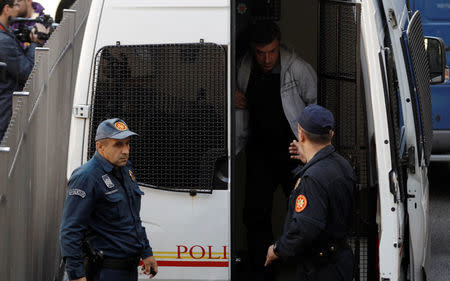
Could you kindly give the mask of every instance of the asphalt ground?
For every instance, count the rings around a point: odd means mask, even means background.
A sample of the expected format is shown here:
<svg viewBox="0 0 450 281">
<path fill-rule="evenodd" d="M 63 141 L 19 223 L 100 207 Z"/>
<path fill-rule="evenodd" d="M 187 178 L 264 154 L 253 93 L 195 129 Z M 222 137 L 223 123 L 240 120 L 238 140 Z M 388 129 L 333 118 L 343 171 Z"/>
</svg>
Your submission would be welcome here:
<svg viewBox="0 0 450 281">
<path fill-rule="evenodd" d="M 450 196 L 450 164 L 440 163 L 432 163 L 429 170 L 430 192 L 430 223 L 431 245 L 431 258 L 430 267 L 431 271 L 428 275 L 428 280 L 439 281 L 446 281 L 450 280 Z"/>
</svg>

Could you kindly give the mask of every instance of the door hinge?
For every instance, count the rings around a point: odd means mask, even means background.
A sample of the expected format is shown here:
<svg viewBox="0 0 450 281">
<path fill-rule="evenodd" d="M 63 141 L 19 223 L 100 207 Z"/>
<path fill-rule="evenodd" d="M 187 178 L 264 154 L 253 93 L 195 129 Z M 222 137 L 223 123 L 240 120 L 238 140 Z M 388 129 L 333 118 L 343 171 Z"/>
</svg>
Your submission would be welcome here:
<svg viewBox="0 0 450 281">
<path fill-rule="evenodd" d="M 404 154 L 401 160 L 401 162 L 402 166 L 406 166 L 410 173 L 415 173 L 415 148 L 416 147 L 413 146 L 409 147 L 406 154 Z"/>
<path fill-rule="evenodd" d="M 73 116 L 77 118 L 81 118 L 86 119 L 90 116 L 90 105 L 78 104 L 73 106 Z"/>
</svg>

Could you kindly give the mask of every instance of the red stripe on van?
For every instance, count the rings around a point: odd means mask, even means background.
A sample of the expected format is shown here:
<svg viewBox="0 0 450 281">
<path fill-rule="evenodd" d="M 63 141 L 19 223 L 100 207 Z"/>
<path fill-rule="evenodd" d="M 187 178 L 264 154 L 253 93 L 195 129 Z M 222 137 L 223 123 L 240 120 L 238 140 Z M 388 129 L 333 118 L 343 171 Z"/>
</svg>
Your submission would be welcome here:
<svg viewBox="0 0 450 281">
<path fill-rule="evenodd" d="M 224 262 L 218 261 L 163 261 L 159 260 L 161 261 L 157 261 L 158 266 L 169 267 L 228 267 L 230 262 L 226 261 L 222 261 Z"/>
</svg>

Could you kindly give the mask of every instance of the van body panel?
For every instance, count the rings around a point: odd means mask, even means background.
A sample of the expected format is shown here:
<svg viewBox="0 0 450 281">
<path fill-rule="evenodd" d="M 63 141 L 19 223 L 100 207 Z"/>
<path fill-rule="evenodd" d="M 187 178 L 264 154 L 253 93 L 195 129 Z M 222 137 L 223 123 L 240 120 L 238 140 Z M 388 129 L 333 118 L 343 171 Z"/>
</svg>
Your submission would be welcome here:
<svg viewBox="0 0 450 281">
<path fill-rule="evenodd" d="M 214 190 L 210 194 L 200 193 L 191 195 L 187 192 L 176 192 L 140 186 L 141 190 L 145 193 L 142 198 L 141 218 L 160 268 L 158 280 L 230 280 L 230 190 Z M 198 43 L 202 40 L 224 46 L 230 46 L 230 2 L 221 0 L 209 1 L 95 1 L 91 9 L 82 50 L 74 101 L 74 105 L 81 104 L 92 105 L 93 84 L 96 78 L 94 73 L 96 55 L 103 46 L 130 45 Z M 88 160 L 89 138 L 91 119 L 72 117 L 71 130 L 71 139 L 69 151 L 68 178 L 73 170 Z M 147 280 L 148 276 L 140 274 L 139 280 Z M 174 19 L 183 24 L 174 24 Z"/>
</svg>

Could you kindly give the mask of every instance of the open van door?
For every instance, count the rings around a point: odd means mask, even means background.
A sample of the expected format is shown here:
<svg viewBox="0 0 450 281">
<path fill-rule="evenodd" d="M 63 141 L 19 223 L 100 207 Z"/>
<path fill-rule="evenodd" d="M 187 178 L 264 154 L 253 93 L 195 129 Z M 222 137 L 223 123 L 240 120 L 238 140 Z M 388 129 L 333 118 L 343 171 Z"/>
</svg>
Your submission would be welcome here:
<svg viewBox="0 0 450 281">
<path fill-rule="evenodd" d="M 398 143 L 395 147 L 398 163 L 398 181 L 392 186 L 398 186 L 400 193 L 398 200 L 405 202 L 405 232 L 402 240 L 392 241 L 394 245 L 402 250 L 402 274 L 412 280 L 426 280 L 426 271 L 429 254 L 429 229 L 428 224 L 429 206 L 427 169 L 430 161 L 432 138 L 432 125 L 430 83 L 430 74 L 419 12 L 409 16 L 405 1 L 382 0 L 381 4 L 388 23 L 385 30 L 388 35 L 388 47 L 392 54 L 386 56 L 386 65 L 388 80 L 387 88 L 394 90 L 391 98 L 396 101 L 392 105 L 392 110 L 398 116 L 394 123 L 395 139 Z"/>
<path fill-rule="evenodd" d="M 430 73 L 427 55 L 425 48 L 420 14 L 418 11 L 413 14 L 403 35 L 404 49 L 406 60 L 406 64 L 409 69 L 409 76 L 411 98 L 414 116 L 414 120 L 416 141 L 415 150 L 414 169 L 408 169 L 407 194 L 408 199 L 407 204 L 407 209 L 409 225 L 410 253 L 410 268 L 411 276 L 415 277 L 411 280 L 426 280 L 426 272 L 430 249 L 429 222 L 429 187 L 427 173 L 427 167 L 429 166 L 431 153 L 433 130 L 431 106 L 430 77 Z"/>
</svg>

